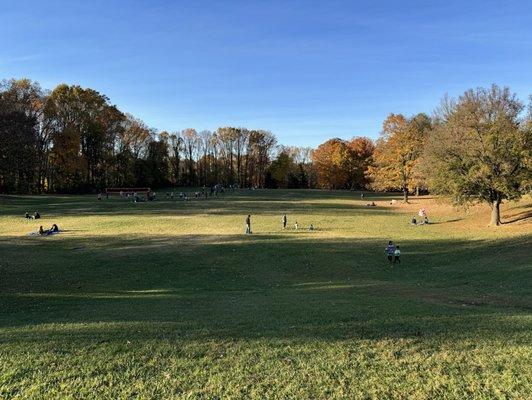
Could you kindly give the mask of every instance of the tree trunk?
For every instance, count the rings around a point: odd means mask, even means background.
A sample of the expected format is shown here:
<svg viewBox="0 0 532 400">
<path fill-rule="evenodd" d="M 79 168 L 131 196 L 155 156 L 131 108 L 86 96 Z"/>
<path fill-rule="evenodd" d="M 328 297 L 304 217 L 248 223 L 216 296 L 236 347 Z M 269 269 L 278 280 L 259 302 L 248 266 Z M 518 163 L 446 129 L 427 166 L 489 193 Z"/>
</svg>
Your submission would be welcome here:
<svg viewBox="0 0 532 400">
<path fill-rule="evenodd" d="M 491 208 L 492 208 L 490 225 L 493 226 L 499 226 L 501 222 L 500 219 L 500 200 L 497 200 L 492 203 Z"/>
<path fill-rule="evenodd" d="M 404 203 L 408 203 L 408 189 L 404 188 L 406 189 L 403 189 L 403 199 Z"/>
</svg>

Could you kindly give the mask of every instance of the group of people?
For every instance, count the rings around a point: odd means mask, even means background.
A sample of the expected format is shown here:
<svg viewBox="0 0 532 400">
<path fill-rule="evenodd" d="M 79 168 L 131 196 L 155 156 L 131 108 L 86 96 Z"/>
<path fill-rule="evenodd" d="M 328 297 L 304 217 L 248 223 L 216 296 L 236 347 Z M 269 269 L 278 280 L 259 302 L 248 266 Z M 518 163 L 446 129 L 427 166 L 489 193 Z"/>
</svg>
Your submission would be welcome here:
<svg viewBox="0 0 532 400">
<path fill-rule="evenodd" d="M 57 224 L 53 223 L 50 229 L 44 230 L 42 224 L 39 228 L 38 234 L 41 236 L 45 236 L 54 234 L 60 232 L 60 231 Z"/>
<path fill-rule="evenodd" d="M 385 249 L 385 254 L 391 266 L 392 265 L 396 263 L 401 263 L 400 256 L 401 256 L 401 252 L 399 246 L 397 246 L 391 241 L 389 241 L 387 246 Z"/>
<path fill-rule="evenodd" d="M 245 234 L 250 234 L 252 233 L 251 226 L 251 215 L 248 215 L 245 220 Z M 287 215 L 283 214 L 281 218 L 282 227 L 283 231 L 287 229 L 288 219 Z M 314 231 L 315 229 L 314 225 L 310 224 L 307 229 L 309 231 Z M 295 221 L 294 226 L 294 230 L 299 230 L 299 225 L 297 221 Z"/>
<path fill-rule="evenodd" d="M 246 219 L 246 227 L 245 234 L 248 235 L 252 233 L 251 230 L 251 216 L 249 213 Z M 281 218 L 281 223 L 283 226 L 283 230 L 287 228 L 288 222 L 288 218 L 285 213 Z M 299 229 L 299 224 L 295 220 L 294 226 L 294 230 L 298 231 Z M 311 231 L 315 230 L 314 225 L 310 224 L 306 230 Z"/>
<path fill-rule="evenodd" d="M 54 223 L 55 224 L 52 224 L 51 228 L 45 230 L 42 225 L 38 228 L 37 234 L 40 236 L 45 236 L 53 234 L 60 232 L 58 225 Z M 35 211 L 32 217 L 27 211 L 24 216 L 25 219 L 41 219 L 41 214 L 37 211 Z M 35 235 L 36 233 L 34 232 L 29 235 Z"/>
<path fill-rule="evenodd" d="M 190 195 L 185 192 L 179 192 L 179 198 L 186 201 L 193 197 L 194 199 L 206 198 L 215 196 L 216 198 L 220 194 L 226 193 L 223 185 L 218 184 L 208 188 L 205 186 L 203 186 L 200 191 L 195 191 Z M 166 192 L 166 197 L 173 200 L 175 197 L 175 192 Z M 233 192 L 238 188 L 236 185 L 229 185 L 229 189 Z"/>
<path fill-rule="evenodd" d="M 429 224 L 429 220 L 425 209 L 423 208 L 421 208 L 418 213 L 419 220 L 415 217 L 417 216 L 413 216 L 411 222 L 412 225 L 422 225 Z"/>
<path fill-rule="evenodd" d="M 33 215 L 34 216 L 30 215 L 27 211 L 25 214 L 25 218 L 28 219 L 40 219 L 41 217 L 39 212 L 37 211 L 35 211 Z"/>
</svg>

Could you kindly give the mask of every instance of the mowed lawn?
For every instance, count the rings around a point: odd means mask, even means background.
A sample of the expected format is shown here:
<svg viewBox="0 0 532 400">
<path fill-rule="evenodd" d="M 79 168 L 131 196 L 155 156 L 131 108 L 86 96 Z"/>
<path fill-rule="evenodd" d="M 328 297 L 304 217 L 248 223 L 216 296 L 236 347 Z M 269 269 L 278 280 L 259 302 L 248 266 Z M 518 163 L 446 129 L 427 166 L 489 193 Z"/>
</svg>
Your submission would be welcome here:
<svg viewBox="0 0 532 400">
<path fill-rule="evenodd" d="M 532 231 L 530 198 L 503 206 L 503 219 L 510 222 L 498 228 L 488 228 L 489 208 L 454 209 L 429 197 L 412 198 L 410 205 L 388 203 L 393 196 L 367 195 L 363 201 L 356 192 L 244 190 L 217 198 L 185 201 L 168 199 L 161 190 L 155 202 L 137 204 L 117 197 L 97 202 L 95 196 L 0 196 L 0 399 L 250 399 L 532 399 Z M 391 268 L 383 255 L 387 240 L 394 240 L 402 248 L 402 263 Z M 26 234 L 56 222 L 65 232 L 52 237 L 31 237 Z M 410 218 L 423 206 L 435 224 L 411 227 Z M 290 229 L 297 220 L 301 230 L 281 230 L 281 214 L 287 212 Z M 243 236 L 246 214 L 252 214 L 253 235 Z M 23 219 L 24 212 L 39 210 L 43 217 L 40 221 Z M 368 208 L 364 203 L 374 200 L 379 206 Z M 311 223 L 318 229 L 309 233 L 305 228 Z"/>
</svg>

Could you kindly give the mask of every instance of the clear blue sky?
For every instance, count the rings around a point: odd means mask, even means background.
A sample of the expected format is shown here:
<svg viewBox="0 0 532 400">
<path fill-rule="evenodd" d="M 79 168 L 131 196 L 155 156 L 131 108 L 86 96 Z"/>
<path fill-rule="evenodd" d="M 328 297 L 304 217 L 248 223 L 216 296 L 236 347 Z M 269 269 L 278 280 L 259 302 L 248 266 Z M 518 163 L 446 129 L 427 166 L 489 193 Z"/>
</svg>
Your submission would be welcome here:
<svg viewBox="0 0 532 400">
<path fill-rule="evenodd" d="M 179 130 L 189 127 L 212 130 L 224 124 L 272 130 L 283 144 L 314 146 L 331 137 L 349 138 L 356 135 L 377 137 L 383 120 L 389 112 L 404 113 L 431 112 L 446 92 L 454 96 L 469 88 L 495 83 L 508 86 L 524 100 L 532 93 L 532 1 L 449 0 L 445 1 L 349 1 L 321 0 L 231 1 L 109 0 L 65 1 L 3 1 L 0 16 L 0 78 L 29 77 L 49 89 L 62 82 L 90 87 L 104 93 L 123 110 L 130 112 L 160 130 Z"/>
</svg>

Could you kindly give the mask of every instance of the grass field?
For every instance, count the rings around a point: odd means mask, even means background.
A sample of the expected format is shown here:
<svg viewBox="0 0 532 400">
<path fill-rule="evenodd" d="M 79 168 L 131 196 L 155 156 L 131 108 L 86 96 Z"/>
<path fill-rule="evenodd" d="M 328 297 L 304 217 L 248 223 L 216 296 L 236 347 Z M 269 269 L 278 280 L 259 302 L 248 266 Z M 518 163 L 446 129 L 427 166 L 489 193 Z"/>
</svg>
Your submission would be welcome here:
<svg viewBox="0 0 532 400">
<path fill-rule="evenodd" d="M 198 399 L 254 398 L 261 399 L 528 399 L 532 398 L 532 245 L 531 199 L 503 206 L 503 219 L 510 222 L 498 228 L 486 228 L 490 210 L 481 206 L 459 211 L 427 197 L 414 198 L 411 205 L 389 205 L 389 197 L 367 196 L 363 202 L 354 192 L 291 191 L 243 191 L 220 198 L 185 202 L 168 200 L 161 191 L 157 202 L 137 203 L 117 198 L 97 202 L 94 196 L 42 196 L 0 197 L 0 399 L 160 399 L 175 398 Z M 383 249 L 390 238 L 402 247 L 402 264 L 389 267 Z M 66 232 L 50 237 L 28 237 L 27 233 L 56 222 Z M 434 224 L 414 227 L 408 223 L 419 207 L 426 207 Z M 289 226 L 314 224 L 318 231 L 281 230 L 281 213 L 288 212 Z M 252 213 L 253 235 L 244 236 L 244 217 Z M 41 211 L 42 222 L 23 219 L 24 211 Z M 369 208 L 363 204 L 374 199 L 379 207 Z"/>
</svg>

